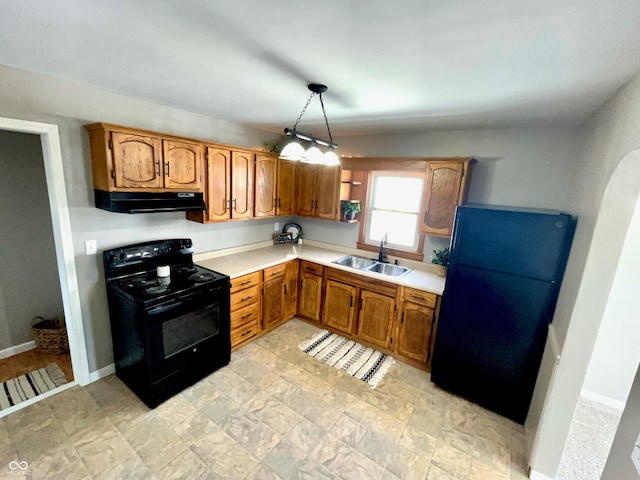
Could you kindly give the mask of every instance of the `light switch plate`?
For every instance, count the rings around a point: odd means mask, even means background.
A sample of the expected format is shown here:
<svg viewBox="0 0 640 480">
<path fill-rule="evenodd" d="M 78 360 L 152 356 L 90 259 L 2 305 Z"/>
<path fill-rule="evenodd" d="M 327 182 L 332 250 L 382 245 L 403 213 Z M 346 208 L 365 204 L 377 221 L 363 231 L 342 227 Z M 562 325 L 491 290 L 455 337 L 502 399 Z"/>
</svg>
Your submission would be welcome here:
<svg viewBox="0 0 640 480">
<path fill-rule="evenodd" d="M 280 228 L 280 226 L 279 222 L 275 222 L 274 225 L 274 230 L 275 232 L 279 232 Z"/>
<path fill-rule="evenodd" d="M 96 255 L 97 253 L 97 244 L 96 240 L 86 240 L 85 243 L 85 251 L 86 255 Z"/>
<path fill-rule="evenodd" d="M 635 467 L 638 474 L 640 475 L 640 433 L 637 439 L 632 451 L 631 455 L 631 459 Z"/>
</svg>

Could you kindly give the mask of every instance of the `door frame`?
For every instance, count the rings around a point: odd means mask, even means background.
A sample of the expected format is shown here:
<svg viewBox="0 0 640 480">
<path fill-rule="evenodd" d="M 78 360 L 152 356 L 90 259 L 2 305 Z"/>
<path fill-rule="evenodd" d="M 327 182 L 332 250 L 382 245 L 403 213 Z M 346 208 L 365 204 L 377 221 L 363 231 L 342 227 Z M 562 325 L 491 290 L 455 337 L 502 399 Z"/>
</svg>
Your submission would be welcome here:
<svg viewBox="0 0 640 480">
<path fill-rule="evenodd" d="M 52 224 L 58 270 L 74 378 L 72 382 L 62 386 L 66 388 L 75 384 L 86 385 L 90 382 L 87 353 L 74 253 L 73 239 L 67 198 L 58 125 L 0 117 L 0 130 L 40 135 Z M 33 402 L 27 401 L 16 406 L 21 408 Z M 31 399 L 36 401 L 43 397 L 42 395 Z"/>
</svg>

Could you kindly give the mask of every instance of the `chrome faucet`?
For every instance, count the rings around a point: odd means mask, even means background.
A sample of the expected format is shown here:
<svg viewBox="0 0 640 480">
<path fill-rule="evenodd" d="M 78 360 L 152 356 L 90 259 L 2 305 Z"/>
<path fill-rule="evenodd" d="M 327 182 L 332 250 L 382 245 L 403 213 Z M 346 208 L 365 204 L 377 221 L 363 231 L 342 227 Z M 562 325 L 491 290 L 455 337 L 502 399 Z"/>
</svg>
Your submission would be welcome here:
<svg viewBox="0 0 640 480">
<path fill-rule="evenodd" d="M 378 262 L 388 263 L 386 259 L 387 257 L 386 253 L 384 251 L 384 245 L 387 243 L 387 239 L 388 233 L 385 233 L 383 237 L 381 239 L 378 257 Z"/>
</svg>

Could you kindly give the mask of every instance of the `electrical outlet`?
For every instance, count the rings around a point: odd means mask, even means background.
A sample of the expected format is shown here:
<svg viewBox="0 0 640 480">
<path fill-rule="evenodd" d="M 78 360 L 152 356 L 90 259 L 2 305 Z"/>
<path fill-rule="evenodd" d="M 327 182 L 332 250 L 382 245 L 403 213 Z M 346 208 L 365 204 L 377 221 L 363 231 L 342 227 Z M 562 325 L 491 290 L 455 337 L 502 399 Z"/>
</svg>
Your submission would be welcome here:
<svg viewBox="0 0 640 480">
<path fill-rule="evenodd" d="M 639 475 L 640 475 L 640 435 L 639 435 L 637 440 L 636 441 L 631 454 L 631 459 Z"/>
<path fill-rule="evenodd" d="M 96 255 L 97 253 L 97 244 L 96 240 L 86 240 L 85 243 L 85 251 L 86 255 Z"/>
<path fill-rule="evenodd" d="M 275 222 L 274 225 L 274 230 L 275 232 L 279 232 L 280 228 L 280 226 L 279 222 Z"/>
</svg>

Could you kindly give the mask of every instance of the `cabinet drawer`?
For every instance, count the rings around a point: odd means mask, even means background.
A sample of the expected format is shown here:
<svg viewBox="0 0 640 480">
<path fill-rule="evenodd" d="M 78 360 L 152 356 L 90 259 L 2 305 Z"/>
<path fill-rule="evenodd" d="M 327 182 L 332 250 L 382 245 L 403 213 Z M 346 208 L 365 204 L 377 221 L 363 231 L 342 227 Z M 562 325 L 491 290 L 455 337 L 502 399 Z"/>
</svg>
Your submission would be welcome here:
<svg viewBox="0 0 640 480">
<path fill-rule="evenodd" d="M 243 325 L 236 329 L 231 331 L 230 339 L 232 347 L 253 337 L 260 332 L 260 326 L 257 320 L 253 322 Z"/>
<path fill-rule="evenodd" d="M 235 293 L 231 294 L 230 305 L 232 312 L 243 307 L 256 303 L 260 297 L 260 288 L 259 284 L 254 286 Z"/>
<path fill-rule="evenodd" d="M 305 261 L 301 261 L 301 271 L 304 272 L 312 273 L 316 275 L 323 275 L 324 271 L 324 267 L 321 265 Z"/>
<path fill-rule="evenodd" d="M 236 292 L 250 287 L 256 285 L 260 285 L 261 275 L 261 270 L 253 273 L 238 277 L 231 280 L 231 289 L 230 291 L 232 294 Z"/>
<path fill-rule="evenodd" d="M 231 330 L 239 328 L 246 324 L 254 322 L 258 322 L 260 318 L 260 306 L 258 302 L 256 302 L 251 305 L 239 309 L 231 313 Z"/>
<path fill-rule="evenodd" d="M 265 268 L 264 271 L 264 280 L 265 282 L 281 277 L 285 276 L 286 265 L 284 262 L 283 264 L 277 265 L 273 267 Z"/>
<path fill-rule="evenodd" d="M 436 304 L 436 296 L 435 294 L 416 289 L 405 287 L 404 292 L 404 300 L 413 302 L 422 305 L 434 308 Z"/>
</svg>

